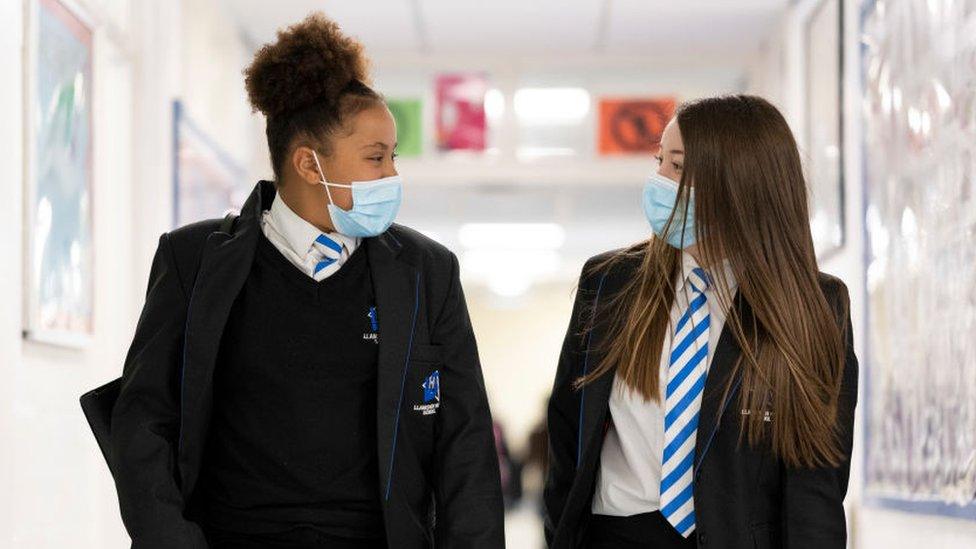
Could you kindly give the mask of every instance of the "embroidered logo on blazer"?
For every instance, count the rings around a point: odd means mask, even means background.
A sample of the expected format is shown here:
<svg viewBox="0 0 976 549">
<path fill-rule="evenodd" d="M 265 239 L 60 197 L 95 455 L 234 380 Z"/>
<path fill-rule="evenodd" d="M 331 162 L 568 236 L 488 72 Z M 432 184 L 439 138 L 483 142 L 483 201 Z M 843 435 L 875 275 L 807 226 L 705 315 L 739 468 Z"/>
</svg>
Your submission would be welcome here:
<svg viewBox="0 0 976 549">
<path fill-rule="evenodd" d="M 369 331 L 363 334 L 363 339 L 367 341 L 371 341 L 375 344 L 378 344 L 378 321 L 376 307 L 372 305 L 367 312 L 367 316 L 369 319 Z"/>
<path fill-rule="evenodd" d="M 423 392 L 423 404 L 414 405 L 413 410 L 421 412 L 424 416 L 436 413 L 440 403 L 440 394 L 439 371 L 435 369 L 421 385 Z"/>
<path fill-rule="evenodd" d="M 772 411 L 767 410 L 763 410 L 763 422 L 772 422 Z M 752 410 L 748 409 L 741 409 L 741 415 L 751 415 Z"/>
</svg>

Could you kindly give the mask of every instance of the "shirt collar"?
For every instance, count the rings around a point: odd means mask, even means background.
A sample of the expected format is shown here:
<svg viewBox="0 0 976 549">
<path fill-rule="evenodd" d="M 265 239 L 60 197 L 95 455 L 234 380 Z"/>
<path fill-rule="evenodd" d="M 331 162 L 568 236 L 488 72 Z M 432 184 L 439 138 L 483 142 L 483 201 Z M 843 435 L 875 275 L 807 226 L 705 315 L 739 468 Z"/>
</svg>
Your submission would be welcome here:
<svg viewBox="0 0 976 549">
<path fill-rule="evenodd" d="M 694 269 L 700 266 L 691 253 L 681 252 L 681 273 L 675 287 L 675 292 L 683 292 L 688 279 Z M 728 259 L 723 259 L 719 269 L 706 269 L 706 271 L 713 280 L 718 276 L 723 276 L 730 292 L 734 294 L 737 288 L 737 282 Z M 707 291 L 710 292 L 716 290 L 713 283 Z"/>
<path fill-rule="evenodd" d="M 280 197 L 276 196 L 273 201 L 270 210 L 270 216 L 275 227 L 284 238 L 290 248 L 301 257 L 305 257 L 310 251 L 315 240 L 319 235 L 324 234 L 346 248 L 347 252 L 351 253 L 358 243 L 358 239 L 332 231 L 324 233 L 293 211 Z"/>
</svg>

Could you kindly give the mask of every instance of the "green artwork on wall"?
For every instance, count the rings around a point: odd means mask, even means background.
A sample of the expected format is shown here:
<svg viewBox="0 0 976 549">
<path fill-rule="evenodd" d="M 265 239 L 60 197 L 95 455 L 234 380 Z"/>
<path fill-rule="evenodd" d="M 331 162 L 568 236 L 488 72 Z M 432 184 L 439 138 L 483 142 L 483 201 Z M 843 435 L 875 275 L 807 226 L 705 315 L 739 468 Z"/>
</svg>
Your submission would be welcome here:
<svg viewBox="0 0 976 549">
<path fill-rule="evenodd" d="M 411 157 L 420 156 L 422 152 L 423 133 L 422 118 L 422 101 L 418 99 L 391 99 L 386 102 L 397 123 L 398 154 L 405 157 Z"/>
</svg>

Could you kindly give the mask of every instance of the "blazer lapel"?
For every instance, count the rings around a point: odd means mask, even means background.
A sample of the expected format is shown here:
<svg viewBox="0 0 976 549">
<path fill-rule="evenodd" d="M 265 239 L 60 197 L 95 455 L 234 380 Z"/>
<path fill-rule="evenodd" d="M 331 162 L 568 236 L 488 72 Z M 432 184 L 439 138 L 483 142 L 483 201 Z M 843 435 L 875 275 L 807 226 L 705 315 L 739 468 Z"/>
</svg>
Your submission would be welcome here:
<svg viewBox="0 0 976 549">
<path fill-rule="evenodd" d="M 403 247 L 389 231 L 379 236 L 365 240 L 373 284 L 380 330 L 378 354 L 377 411 L 377 446 L 381 485 L 381 496 L 384 501 L 389 498 L 394 479 L 396 444 L 403 398 L 406 369 L 419 309 L 420 275 L 418 270 L 398 257 Z"/>
<path fill-rule="evenodd" d="M 701 463 L 706 455 L 715 434 L 721 426 L 721 417 L 729 404 L 736 396 L 742 376 L 737 376 L 726 397 L 725 391 L 741 351 L 727 322 L 726 321 L 713 356 L 706 379 L 702 400 L 696 437 L 695 476 L 699 474 Z M 743 312 L 743 320 L 748 311 L 741 293 L 737 292 L 734 299 L 729 316 L 738 310 Z"/>
<path fill-rule="evenodd" d="M 600 449 L 602 440 L 603 429 L 607 416 L 609 399 L 615 373 L 615 369 L 610 369 L 592 382 L 580 389 L 580 413 L 577 456 L 577 469 L 583 466 L 593 448 Z M 597 368 L 604 356 L 603 348 L 609 321 L 605 313 L 607 300 L 618 291 L 621 283 L 620 278 L 612 273 L 605 273 L 600 276 L 592 303 L 595 321 L 592 330 L 586 337 L 580 376 Z"/>
<path fill-rule="evenodd" d="M 260 182 L 245 202 L 233 236 L 217 231 L 209 235 L 204 247 L 199 268 L 189 300 L 184 339 L 183 360 L 183 371 L 181 383 L 181 420 L 179 462 L 184 493 L 191 492 L 199 469 L 196 465 L 202 455 L 203 443 L 212 403 L 212 382 L 220 341 L 231 308 L 250 271 L 259 232 L 262 203 L 269 203 L 274 197 L 274 188 L 270 182 Z"/>
</svg>

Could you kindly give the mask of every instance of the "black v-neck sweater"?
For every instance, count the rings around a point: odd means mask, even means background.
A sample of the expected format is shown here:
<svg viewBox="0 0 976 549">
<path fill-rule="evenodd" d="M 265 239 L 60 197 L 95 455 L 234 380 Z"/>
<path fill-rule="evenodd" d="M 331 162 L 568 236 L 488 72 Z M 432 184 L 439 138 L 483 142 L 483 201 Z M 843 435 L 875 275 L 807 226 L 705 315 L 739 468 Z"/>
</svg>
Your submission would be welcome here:
<svg viewBox="0 0 976 549">
<path fill-rule="evenodd" d="M 197 496 L 201 498 L 205 528 L 215 531 L 260 535 L 275 534 L 287 540 L 286 532 L 311 529 L 338 538 L 374 538 L 383 536 L 376 439 L 376 402 L 378 327 L 371 276 L 364 245 L 356 249 L 339 271 L 317 282 L 290 263 L 262 233 L 251 271 L 231 310 L 220 345 L 214 380 L 214 405 Z"/>
</svg>

